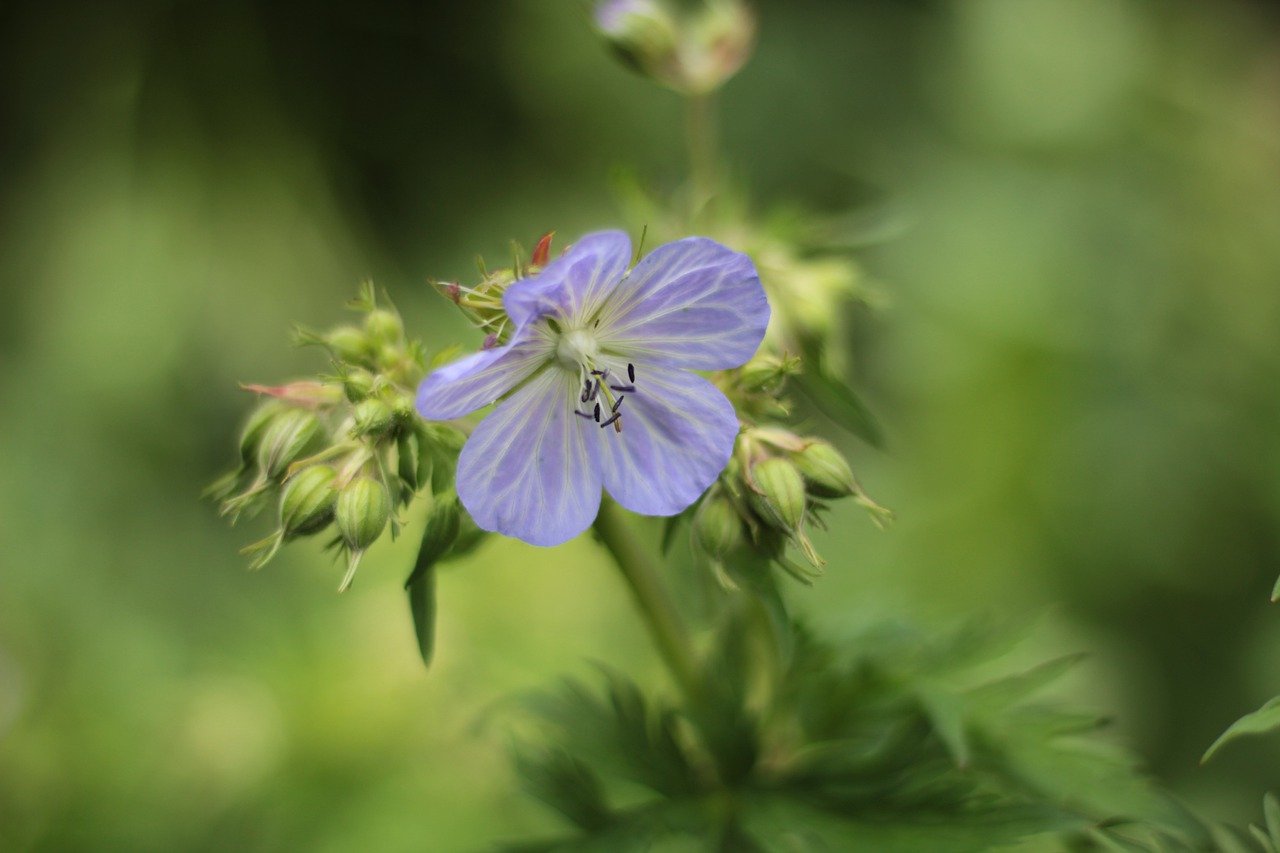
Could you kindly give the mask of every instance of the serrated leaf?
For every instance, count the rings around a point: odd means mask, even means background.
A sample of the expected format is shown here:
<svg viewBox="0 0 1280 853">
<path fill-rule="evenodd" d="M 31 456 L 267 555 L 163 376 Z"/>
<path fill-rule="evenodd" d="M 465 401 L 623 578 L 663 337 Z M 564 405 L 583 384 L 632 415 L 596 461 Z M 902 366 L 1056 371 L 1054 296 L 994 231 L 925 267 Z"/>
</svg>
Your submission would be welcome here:
<svg viewBox="0 0 1280 853">
<path fill-rule="evenodd" d="M 1210 746 L 1201 759 L 1201 764 L 1208 762 L 1223 746 L 1240 737 L 1249 735 L 1266 734 L 1280 730 L 1280 695 L 1271 699 L 1260 708 L 1236 721 Z"/>
<path fill-rule="evenodd" d="M 516 769 L 526 790 L 537 799 L 559 812 L 575 825 L 589 832 L 601 830 L 611 822 L 611 813 L 605 801 L 601 782 L 593 770 L 583 762 L 562 751 L 552 751 L 536 758 L 527 754 L 519 754 L 516 758 Z"/>
<path fill-rule="evenodd" d="M 973 756 L 966 729 L 964 704 L 956 697 L 942 692 L 923 690 L 919 694 L 921 706 L 935 732 L 943 743 L 956 766 L 962 768 L 968 767 Z"/>
<path fill-rule="evenodd" d="M 1085 658 L 1085 654 L 1072 654 L 1048 661 L 1023 672 L 1001 678 L 976 687 L 969 694 L 974 701 L 1001 705 L 1010 705 L 1032 695 L 1060 678 Z"/>
</svg>

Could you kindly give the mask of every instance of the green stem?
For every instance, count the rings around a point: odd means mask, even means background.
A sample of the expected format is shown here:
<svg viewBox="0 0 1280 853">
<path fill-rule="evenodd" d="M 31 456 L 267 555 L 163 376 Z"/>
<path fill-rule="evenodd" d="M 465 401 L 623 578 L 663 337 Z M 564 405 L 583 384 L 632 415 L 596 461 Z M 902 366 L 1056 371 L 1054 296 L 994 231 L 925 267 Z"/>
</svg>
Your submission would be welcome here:
<svg viewBox="0 0 1280 853">
<path fill-rule="evenodd" d="M 675 680 L 690 701 L 695 701 L 702 691 L 702 684 L 689 635 L 672 599 L 660 580 L 660 567 L 630 526 L 617 505 L 606 498 L 593 527 L 604 546 L 610 553 L 628 584 L 643 619 L 660 654 Z"/>
<path fill-rule="evenodd" d="M 717 168 L 717 146 L 713 96 L 709 94 L 692 94 L 687 97 L 686 131 L 691 181 L 690 214 L 693 221 L 704 207 L 710 203 L 715 195 L 718 181 Z"/>
</svg>

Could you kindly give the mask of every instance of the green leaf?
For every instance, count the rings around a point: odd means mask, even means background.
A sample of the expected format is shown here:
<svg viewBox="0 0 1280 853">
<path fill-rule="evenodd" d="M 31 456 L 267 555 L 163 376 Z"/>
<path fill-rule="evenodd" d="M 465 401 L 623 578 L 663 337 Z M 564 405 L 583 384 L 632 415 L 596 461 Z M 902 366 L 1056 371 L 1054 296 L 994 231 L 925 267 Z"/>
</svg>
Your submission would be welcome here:
<svg viewBox="0 0 1280 853">
<path fill-rule="evenodd" d="M 849 386 L 822 367 L 817 353 L 808 345 L 803 356 L 804 370 L 796 379 L 801 391 L 825 414 L 831 418 L 840 426 L 877 448 L 883 448 L 885 439 L 882 427 L 868 406 Z"/>
<path fill-rule="evenodd" d="M 1206 763 L 1226 744 L 1242 736 L 1271 733 L 1280 729 L 1280 695 L 1270 700 L 1260 708 L 1236 721 L 1212 744 L 1201 759 L 1201 764 Z"/>
<path fill-rule="evenodd" d="M 433 654 L 436 607 L 435 590 L 435 570 L 433 566 L 420 571 L 415 567 L 414 576 L 408 585 L 408 594 L 418 648 L 424 664 L 429 665 Z"/>
<path fill-rule="evenodd" d="M 1267 793 L 1264 798 L 1264 813 L 1266 825 L 1272 840 L 1276 845 L 1280 847 L 1280 802 L 1273 793 Z"/>
<path fill-rule="evenodd" d="M 566 817 L 570 822 L 587 831 L 597 831 L 611 823 L 611 813 L 605 801 L 600 779 L 588 765 L 563 751 L 555 750 L 535 758 L 526 754 L 517 754 L 516 767 L 524 786 L 529 793 Z"/>
</svg>

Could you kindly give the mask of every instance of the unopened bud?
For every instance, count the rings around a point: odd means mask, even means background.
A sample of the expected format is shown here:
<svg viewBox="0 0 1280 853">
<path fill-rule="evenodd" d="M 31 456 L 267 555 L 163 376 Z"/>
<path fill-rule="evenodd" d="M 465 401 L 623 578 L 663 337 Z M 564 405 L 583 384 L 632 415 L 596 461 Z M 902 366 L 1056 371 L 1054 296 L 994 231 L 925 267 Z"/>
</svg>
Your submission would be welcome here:
<svg viewBox="0 0 1280 853">
<path fill-rule="evenodd" d="M 755 37 L 755 19 L 743 0 L 703 0 L 702 7 L 694 16 L 688 27 L 689 32 L 684 53 L 685 77 L 690 91 L 704 93 L 714 91 L 740 70 L 752 54 Z"/>
<path fill-rule="evenodd" d="M 349 549 L 353 551 L 362 551 L 376 541 L 385 528 L 390 516 L 390 498 L 382 483 L 372 477 L 360 476 L 345 485 L 339 493 L 335 509 L 335 520 L 339 533 Z"/>
<path fill-rule="evenodd" d="M 240 439 L 240 454 L 243 467 L 250 467 L 253 463 L 257 456 L 259 448 L 269 426 L 276 417 L 286 410 L 285 406 L 275 400 L 269 400 L 259 405 L 251 414 L 242 431 Z"/>
<path fill-rule="evenodd" d="M 732 503 L 723 495 L 715 494 L 704 498 L 693 519 L 693 532 L 700 547 L 711 557 L 722 558 L 738 547 L 743 541 L 742 521 Z"/>
<path fill-rule="evenodd" d="M 793 362 L 781 359 L 776 356 L 764 354 L 756 356 L 739 370 L 739 380 L 744 390 L 751 392 L 764 392 L 777 390 L 788 375 L 794 373 Z"/>
<path fill-rule="evenodd" d="M 323 338 L 324 343 L 339 360 L 356 365 L 369 357 L 372 351 L 366 336 L 361 330 L 351 326 L 343 326 L 334 329 Z"/>
<path fill-rule="evenodd" d="M 788 531 L 798 531 L 802 525 L 806 508 L 804 481 L 800 473 L 792 463 L 780 457 L 774 457 L 758 462 L 750 469 L 750 485 L 754 490 L 750 493 L 753 504 L 765 519 Z"/>
<path fill-rule="evenodd" d="M 282 490 L 280 505 L 280 526 L 286 539 L 315 533 L 327 526 L 333 519 L 337 493 L 334 487 L 336 473 L 333 468 L 323 465 L 314 465 L 303 470 L 289 479 Z"/>
<path fill-rule="evenodd" d="M 394 417 L 394 412 L 388 404 L 377 398 L 368 398 L 356 405 L 353 414 L 355 423 L 354 432 L 359 435 L 369 435 L 382 433 L 388 430 L 392 424 Z"/>
<path fill-rule="evenodd" d="M 635 70 L 667 85 L 677 86 L 680 81 L 678 52 L 679 48 L 679 36 L 676 22 L 665 6 L 654 0 L 604 0 L 596 6 L 595 21 L 599 30 L 622 61 Z"/>
<path fill-rule="evenodd" d="M 846 497 L 860 491 L 852 470 L 842 454 L 828 442 L 820 440 L 811 440 L 801 451 L 792 455 L 791 460 L 807 482 L 809 492 L 817 497 L 830 498 Z"/>
<path fill-rule="evenodd" d="M 375 386 L 375 376 L 368 370 L 361 368 L 349 370 L 342 378 L 344 391 L 348 400 L 353 403 L 358 403 L 370 396 Z"/>
<path fill-rule="evenodd" d="M 311 411 L 290 407 L 271 420 L 262 439 L 258 452 L 258 465 L 269 480 L 279 480 L 294 461 L 298 460 L 322 432 L 322 424 Z"/>
<path fill-rule="evenodd" d="M 376 309 L 369 312 L 365 320 L 364 328 L 368 338 L 377 343 L 397 343 L 402 339 L 404 330 L 403 323 L 400 317 L 395 312 L 383 309 Z"/>
</svg>

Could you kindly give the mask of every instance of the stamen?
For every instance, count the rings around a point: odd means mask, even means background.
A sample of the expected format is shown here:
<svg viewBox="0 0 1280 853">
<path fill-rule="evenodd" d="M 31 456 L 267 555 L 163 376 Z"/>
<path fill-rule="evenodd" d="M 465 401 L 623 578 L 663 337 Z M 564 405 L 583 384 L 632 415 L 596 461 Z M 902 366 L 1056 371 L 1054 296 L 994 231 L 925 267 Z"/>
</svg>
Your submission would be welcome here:
<svg viewBox="0 0 1280 853">
<path fill-rule="evenodd" d="M 593 418 L 592 414 L 575 409 L 575 414 L 579 416 L 589 420 Z"/>
<path fill-rule="evenodd" d="M 625 398 L 625 396 L 619 396 L 612 406 L 611 409 L 612 412 L 617 412 L 622 402 Z"/>
<path fill-rule="evenodd" d="M 602 429 L 618 421 L 621 417 L 621 413 L 614 412 L 611 417 L 601 423 L 600 425 Z"/>
<path fill-rule="evenodd" d="M 597 403 L 594 409 L 594 419 L 598 424 L 601 419 L 601 406 Z"/>
<path fill-rule="evenodd" d="M 607 377 L 609 372 L 607 368 L 603 370 L 596 370 L 594 369 L 590 371 L 592 375 L 597 376 L 603 378 Z"/>
<path fill-rule="evenodd" d="M 631 393 L 636 391 L 635 385 L 610 385 L 609 387 L 613 390 L 622 393 Z"/>
<path fill-rule="evenodd" d="M 592 385 L 590 392 L 588 396 L 588 400 L 595 400 L 599 393 L 601 385 L 598 379 Z"/>
<path fill-rule="evenodd" d="M 633 383 L 635 382 L 635 373 L 634 364 L 628 363 L 627 367 L 628 377 L 630 382 Z"/>
</svg>

